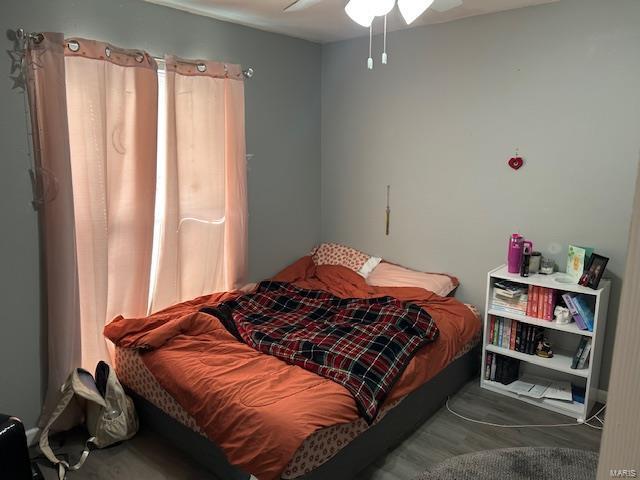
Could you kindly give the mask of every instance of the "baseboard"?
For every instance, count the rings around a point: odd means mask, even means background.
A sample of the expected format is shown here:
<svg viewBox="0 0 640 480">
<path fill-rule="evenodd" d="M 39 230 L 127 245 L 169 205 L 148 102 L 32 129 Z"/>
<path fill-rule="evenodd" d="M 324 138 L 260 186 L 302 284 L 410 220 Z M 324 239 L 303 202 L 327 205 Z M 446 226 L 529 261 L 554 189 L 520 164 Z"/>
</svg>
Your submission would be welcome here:
<svg viewBox="0 0 640 480">
<path fill-rule="evenodd" d="M 25 434 L 26 432 L 27 443 L 29 447 L 35 445 L 38 440 L 40 431 L 40 429 L 36 427 L 37 428 L 32 428 L 26 431 Z"/>
<path fill-rule="evenodd" d="M 597 389 L 595 392 L 595 398 L 597 402 L 605 404 L 607 400 L 608 392 L 607 390 L 603 390 Z"/>
</svg>

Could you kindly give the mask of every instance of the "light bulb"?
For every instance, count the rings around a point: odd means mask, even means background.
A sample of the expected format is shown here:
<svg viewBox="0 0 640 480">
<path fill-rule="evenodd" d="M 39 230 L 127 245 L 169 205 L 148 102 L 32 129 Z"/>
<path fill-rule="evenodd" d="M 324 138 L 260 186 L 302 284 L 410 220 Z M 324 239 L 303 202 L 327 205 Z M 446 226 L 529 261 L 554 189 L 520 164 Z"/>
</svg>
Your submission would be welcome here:
<svg viewBox="0 0 640 480">
<path fill-rule="evenodd" d="M 365 0 L 350 0 L 348 4 L 345 7 L 345 11 L 350 18 L 354 21 L 360 25 L 364 27 L 370 27 L 375 16 L 371 11 L 369 3 Z"/>
<path fill-rule="evenodd" d="M 434 0 L 398 0 L 398 6 L 401 13 L 407 24 L 411 24 L 427 10 L 434 2 Z"/>
<path fill-rule="evenodd" d="M 345 7 L 345 11 L 352 20 L 365 27 L 369 27 L 376 16 L 383 16 L 389 13 L 395 5 L 395 0 L 350 0 Z"/>
</svg>

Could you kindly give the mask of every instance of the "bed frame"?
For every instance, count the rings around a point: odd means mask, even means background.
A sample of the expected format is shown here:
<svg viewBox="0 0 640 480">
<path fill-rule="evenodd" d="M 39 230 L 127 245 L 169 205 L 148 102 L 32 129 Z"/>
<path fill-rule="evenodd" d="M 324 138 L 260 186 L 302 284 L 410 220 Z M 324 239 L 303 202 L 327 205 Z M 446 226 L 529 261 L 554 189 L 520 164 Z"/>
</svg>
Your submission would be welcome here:
<svg viewBox="0 0 640 480">
<path fill-rule="evenodd" d="M 334 480 L 352 480 L 358 473 L 401 442 L 421 425 L 441 407 L 449 396 L 457 392 L 466 382 L 478 373 L 480 360 L 480 349 L 476 347 L 453 362 L 437 375 L 402 400 L 398 405 L 390 410 L 382 420 L 358 436 L 329 460 L 308 474 L 298 478 L 302 480 L 320 480 L 330 478 Z M 183 425 L 128 388 L 127 393 L 133 398 L 142 425 L 156 431 L 169 442 L 208 469 L 220 480 L 249 480 L 251 476 L 230 465 L 221 449 L 203 436 Z"/>
</svg>

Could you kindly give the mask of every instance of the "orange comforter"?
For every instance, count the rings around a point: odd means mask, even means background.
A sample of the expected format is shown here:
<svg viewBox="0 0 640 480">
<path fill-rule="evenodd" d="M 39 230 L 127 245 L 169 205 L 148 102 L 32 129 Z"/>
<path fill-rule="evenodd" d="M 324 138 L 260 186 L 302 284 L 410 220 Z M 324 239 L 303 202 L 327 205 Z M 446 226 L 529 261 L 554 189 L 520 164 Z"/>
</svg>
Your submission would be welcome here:
<svg viewBox="0 0 640 480">
<path fill-rule="evenodd" d="M 121 348 L 144 349 L 142 360 L 158 381 L 196 421 L 209 438 L 224 450 L 229 462 L 262 480 L 277 479 L 303 441 L 316 430 L 337 424 L 352 422 L 358 418 L 356 404 L 345 388 L 336 383 L 257 351 L 238 341 L 212 316 L 197 312 L 201 307 L 238 296 L 243 292 L 229 292 L 202 297 L 174 306 L 146 318 L 126 319 L 119 317 L 105 327 L 104 335 Z M 367 298 L 386 295 L 418 303 L 429 312 L 440 330 L 439 338 L 419 351 L 412 360 L 386 400 L 392 402 L 410 393 L 443 369 L 463 346 L 471 341 L 480 328 L 480 321 L 467 307 L 455 299 L 442 297 L 420 288 L 371 287 L 360 276 L 347 268 L 336 266 L 315 266 L 310 257 L 304 257 L 273 278 L 278 281 L 292 282 L 301 288 L 322 289 L 344 298 L 350 297 Z"/>
</svg>

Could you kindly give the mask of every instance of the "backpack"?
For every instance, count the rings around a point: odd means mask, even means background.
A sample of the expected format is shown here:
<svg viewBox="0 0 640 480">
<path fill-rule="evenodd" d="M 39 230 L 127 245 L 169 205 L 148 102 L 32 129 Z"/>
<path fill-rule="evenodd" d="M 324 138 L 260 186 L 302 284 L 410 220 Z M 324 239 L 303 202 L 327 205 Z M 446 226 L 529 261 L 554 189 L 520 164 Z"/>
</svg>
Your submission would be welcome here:
<svg viewBox="0 0 640 480">
<path fill-rule="evenodd" d="M 100 361 L 96 367 L 95 378 L 86 370 L 78 368 L 71 373 L 61 389 L 60 400 L 41 432 L 39 444 L 41 452 L 57 467 L 60 480 L 64 479 L 67 471 L 76 471 L 85 463 L 90 451 L 90 444 L 100 449 L 125 440 L 134 436 L 138 429 L 138 420 L 132 400 L 127 396 L 114 371 L 107 363 Z M 74 465 L 57 458 L 49 445 L 49 434 L 51 430 L 58 431 L 66 430 L 85 422 L 90 435 L 78 462 Z"/>
</svg>

